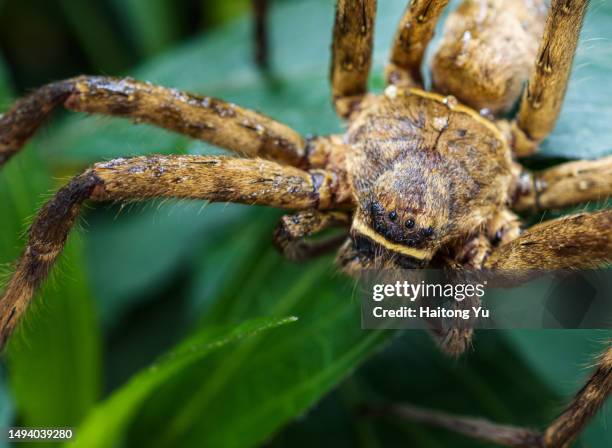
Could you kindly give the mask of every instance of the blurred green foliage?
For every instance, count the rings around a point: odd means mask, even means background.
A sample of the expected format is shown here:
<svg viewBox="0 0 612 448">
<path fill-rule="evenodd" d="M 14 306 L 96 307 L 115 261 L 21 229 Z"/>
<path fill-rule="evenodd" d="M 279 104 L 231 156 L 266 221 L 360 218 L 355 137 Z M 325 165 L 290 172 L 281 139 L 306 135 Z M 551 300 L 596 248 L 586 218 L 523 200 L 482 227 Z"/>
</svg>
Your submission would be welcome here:
<svg viewBox="0 0 612 448">
<path fill-rule="evenodd" d="M 267 442 L 272 446 L 382 446 L 473 447 L 476 443 L 453 434 L 391 419 L 365 419 L 355 412 L 363 401 L 401 401 L 518 424 L 540 427 L 550 420 L 588 374 L 584 367 L 609 332 L 479 332 L 473 352 L 455 362 L 440 354 L 426 334 L 362 331 L 352 281 L 336 274 L 331 257 L 298 266 L 285 261 L 271 247 L 271 233 L 279 212 L 251 207 L 174 201 L 133 207 L 99 206 L 87 212 L 82 229 L 74 234 L 50 285 L 41 292 L 6 360 L 9 382 L 0 385 L 0 420 L 35 426 L 76 425 L 80 446 L 253 446 Z M 266 112 L 306 134 L 337 132 L 342 129 L 330 106 L 327 79 L 333 3 L 327 0 L 276 2 L 271 19 L 273 77 L 264 76 L 253 66 L 248 2 L 143 0 L 86 2 L 68 0 L 48 1 L 0 2 L 0 48 L 8 60 L 7 70 L 0 63 L 0 74 L 11 73 L 19 91 L 58 78 L 82 72 L 127 74 L 162 84 L 217 96 Z M 168 132 L 113 119 L 73 115 L 53 124 L 0 173 L 0 262 L 8 263 L 18 256 L 27 219 L 55 186 L 52 177 L 64 177 L 99 159 L 157 152 L 208 153 L 219 150 Z M 562 157 L 586 157 L 612 153 L 611 108 L 604 102 L 612 89 L 610 47 L 593 38 L 610 37 L 611 5 L 593 2 L 561 121 L 537 163 Z M 380 1 L 373 86 L 380 89 L 385 56 L 404 1 Z M 588 446 L 610 446 L 612 438 L 604 429 L 605 413 L 596 420 L 582 441 Z M 0 103 L 9 105 L 10 84 L 0 82 Z M 238 14 L 243 18 L 209 30 Z"/>
<path fill-rule="evenodd" d="M 33 88 L 51 80 L 72 76 L 79 73 L 93 73 L 118 74 L 139 64 L 187 38 L 209 30 L 250 10 L 250 0 L 68 0 L 0 0 L 0 51 L 7 60 L 14 75 L 14 81 L 18 91 Z"/>
</svg>

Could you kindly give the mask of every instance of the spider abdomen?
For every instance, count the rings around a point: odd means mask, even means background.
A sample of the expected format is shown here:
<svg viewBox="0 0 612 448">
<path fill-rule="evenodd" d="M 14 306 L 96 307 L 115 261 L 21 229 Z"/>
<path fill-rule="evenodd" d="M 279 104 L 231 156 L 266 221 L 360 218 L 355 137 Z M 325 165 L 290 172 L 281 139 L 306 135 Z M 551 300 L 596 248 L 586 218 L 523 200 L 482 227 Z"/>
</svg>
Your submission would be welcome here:
<svg viewBox="0 0 612 448">
<path fill-rule="evenodd" d="M 504 112 L 511 108 L 518 98 L 525 82 L 529 76 L 543 31 L 546 12 L 546 3 L 542 0 L 477 0 L 463 2 L 449 17 L 445 24 L 443 39 L 433 59 L 431 68 L 434 87 L 437 92 L 454 95 L 465 103 L 479 110 L 485 109 L 493 113 Z"/>
</svg>

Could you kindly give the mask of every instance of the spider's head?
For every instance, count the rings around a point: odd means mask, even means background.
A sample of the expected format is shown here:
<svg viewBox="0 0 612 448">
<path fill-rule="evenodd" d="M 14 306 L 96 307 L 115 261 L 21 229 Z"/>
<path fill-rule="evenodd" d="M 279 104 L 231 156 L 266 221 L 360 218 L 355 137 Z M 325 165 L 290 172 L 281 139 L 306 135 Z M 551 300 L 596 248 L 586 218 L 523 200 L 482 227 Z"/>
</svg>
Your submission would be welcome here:
<svg viewBox="0 0 612 448">
<path fill-rule="evenodd" d="M 355 249 L 365 257 L 380 257 L 392 260 L 395 267 L 410 268 L 424 267 L 431 259 L 440 246 L 447 240 L 451 210 L 449 198 L 449 190 L 446 180 L 437 176 L 420 173 L 414 176 L 407 176 L 406 166 L 399 166 L 379 177 L 371 189 L 368 197 L 362 200 L 353 220 L 351 233 Z"/>
</svg>

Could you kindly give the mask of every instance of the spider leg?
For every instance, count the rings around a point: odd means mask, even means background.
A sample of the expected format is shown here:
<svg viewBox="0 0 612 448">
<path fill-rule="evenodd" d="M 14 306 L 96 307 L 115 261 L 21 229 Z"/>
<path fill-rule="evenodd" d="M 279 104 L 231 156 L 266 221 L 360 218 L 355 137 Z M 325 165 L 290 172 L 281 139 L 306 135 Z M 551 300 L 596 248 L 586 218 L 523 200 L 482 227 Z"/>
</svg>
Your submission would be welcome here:
<svg viewBox="0 0 612 448">
<path fill-rule="evenodd" d="M 422 408 L 406 403 L 400 404 L 390 404 L 382 406 L 367 406 L 365 410 L 366 414 L 374 416 L 381 415 L 391 415 L 407 421 L 444 428 L 476 439 L 504 446 L 526 448 L 544 448 L 541 442 L 542 434 L 534 430 L 508 425 L 493 423 L 481 418 L 453 414 Z"/>
<path fill-rule="evenodd" d="M 47 85 L 18 101 L 4 115 L 0 115 L 0 166 L 19 150 L 55 108 L 62 106 L 75 111 L 125 117 L 144 122 L 196 138 L 250 157 L 264 157 L 301 167 L 308 167 L 308 143 L 298 133 L 287 126 L 256 112 L 217 99 L 190 94 L 126 78 L 81 76 Z"/>
<path fill-rule="evenodd" d="M 446 354 L 452 357 L 457 358 L 467 351 L 472 345 L 474 334 L 474 328 L 463 328 L 459 325 L 455 326 L 452 325 L 447 328 L 433 328 L 429 331 L 431 335 L 441 351 Z M 473 303 L 469 303 L 470 307 L 463 308 L 464 304 L 460 303 L 452 306 L 450 309 L 469 309 L 473 306 L 477 306 L 481 303 L 478 301 L 474 301 Z M 459 323 L 457 318 L 453 323 Z"/>
<path fill-rule="evenodd" d="M 484 263 L 484 268 L 502 272 L 527 272 L 535 270 L 582 269 L 599 267 L 612 259 L 612 208 L 592 213 L 584 213 L 563 217 L 538 224 L 528 229 L 517 238 L 496 248 Z"/>
<path fill-rule="evenodd" d="M 84 201 L 136 201 L 159 197 L 201 199 L 217 202 L 230 202 L 265 205 L 288 209 L 329 209 L 348 202 L 350 197 L 338 183 L 335 174 L 322 170 L 305 171 L 266 160 L 192 156 L 154 156 L 119 159 L 104 163 L 99 163 L 75 178 L 64 187 L 40 210 L 29 231 L 28 243 L 0 301 L 0 348 L 4 345 L 35 292 L 44 280 L 61 251 Z"/>
<path fill-rule="evenodd" d="M 254 28 L 255 62 L 261 69 L 266 70 L 269 68 L 269 43 L 268 26 L 269 4 L 269 0 L 253 0 L 252 4 L 253 6 L 255 19 Z"/>
<path fill-rule="evenodd" d="M 523 172 L 513 206 L 518 211 L 529 210 L 557 209 L 590 201 L 600 201 L 612 196 L 612 156 L 596 160 L 575 161 L 563 164 L 538 172 Z"/>
<path fill-rule="evenodd" d="M 365 270 L 374 268 L 375 264 L 372 260 L 361 256 L 354 246 L 354 245 L 350 238 L 347 238 L 346 240 L 339 250 L 336 259 L 336 263 L 339 269 L 350 277 L 358 279 L 361 277 Z"/>
<path fill-rule="evenodd" d="M 371 63 L 373 42 L 374 22 L 376 11 L 376 0 L 337 0 L 332 49 L 331 76 L 333 101 L 337 114 L 346 119 L 358 105 L 367 91 L 367 84 Z"/>
<path fill-rule="evenodd" d="M 440 321 L 432 318 L 430 333 L 441 350 L 448 355 L 454 357 L 459 357 L 471 347 L 474 334 L 473 326 L 470 321 L 465 321 L 460 317 Z M 491 250 L 491 244 L 486 234 L 478 234 L 465 242 L 453 259 L 446 260 L 451 273 L 460 273 L 462 269 L 479 269 Z M 449 308 L 454 310 L 471 309 L 480 305 L 481 301 L 476 296 L 459 301 L 453 300 Z M 452 276 L 447 280 L 453 280 Z"/>
<path fill-rule="evenodd" d="M 531 429 L 495 423 L 483 419 L 446 413 L 424 409 L 408 404 L 400 404 L 381 407 L 366 408 L 369 414 L 387 414 L 394 415 L 406 420 L 440 427 L 453 431 L 481 440 L 505 446 L 521 448 L 567 448 L 578 437 L 589 421 L 602 406 L 612 390 L 612 347 L 610 344 L 601 357 L 595 370 L 591 377 L 566 408 L 546 429 L 543 433 Z"/>
<path fill-rule="evenodd" d="M 536 152 L 540 141 L 552 132 L 561 109 L 584 17 L 589 0 L 552 0 L 547 19 L 543 36 L 538 53 L 535 66 L 522 97 L 518 114 L 516 121 L 512 123 L 511 129 L 515 152 L 519 156 L 525 156 Z"/>
<path fill-rule="evenodd" d="M 401 20 L 392 45 L 390 61 L 386 69 L 386 78 L 389 83 L 404 86 L 422 86 L 423 82 L 421 71 L 421 66 L 426 48 L 434 33 L 435 27 L 442 12 L 449 0 L 412 0 L 407 7 Z"/>
<path fill-rule="evenodd" d="M 521 223 L 519 217 L 508 210 L 500 210 L 487 225 L 484 233 L 479 234 L 466 241 L 452 259 L 447 259 L 446 263 L 451 272 L 461 273 L 465 269 L 471 271 L 480 269 L 489 256 L 494 247 L 516 239 L 521 234 Z M 451 356 L 458 357 L 471 347 L 474 334 L 474 330 L 469 323 L 459 318 L 450 321 L 445 327 L 441 327 L 435 319 L 431 331 L 432 336 L 442 351 Z M 470 309 L 481 304 L 480 299 L 473 297 L 459 302 L 453 301 L 453 309 Z"/>
<path fill-rule="evenodd" d="M 589 421 L 603 405 L 612 391 L 612 344 L 608 344 L 608 346 L 599 359 L 594 372 L 586 383 L 560 415 L 549 425 L 544 434 L 544 446 L 549 447 L 567 447 L 578 437 Z"/>
<path fill-rule="evenodd" d="M 501 273 L 590 268 L 601 266 L 612 260 L 612 208 L 592 213 L 583 213 L 548 221 L 532 227 L 516 238 L 494 250 L 486 261 L 484 267 Z M 566 447 L 577 437 L 590 419 L 603 404 L 612 389 L 612 348 L 607 348 L 591 378 L 561 415 L 550 425 L 537 444 L 529 444 L 526 440 L 511 446 L 529 446 Z M 473 436 L 479 436 L 477 432 L 473 432 Z"/>
<path fill-rule="evenodd" d="M 477 245 L 473 250 L 470 244 L 466 245 L 467 255 L 475 249 L 478 258 L 489 255 L 484 264 L 485 269 L 502 272 L 506 271 L 510 274 L 520 274 L 515 280 L 520 284 L 533 270 L 549 270 L 569 268 L 585 268 L 599 266 L 612 259 L 612 210 L 606 210 L 595 213 L 574 215 L 546 222 L 533 227 L 519 236 L 518 222 L 512 222 L 512 213 L 506 217 L 511 227 L 499 236 L 502 244 L 496 248 L 491 247 L 484 235 L 480 236 L 487 244 L 481 248 Z M 470 345 L 473 335 L 473 329 L 465 326 L 458 320 L 459 324 L 444 328 L 433 328 L 432 333 L 437 343 L 443 351 L 453 356 L 461 355 Z M 478 304 L 460 302 L 454 306 L 469 308 Z M 470 267 L 470 263 L 460 259 L 461 264 Z M 506 238 L 513 239 L 506 243 Z"/>
<path fill-rule="evenodd" d="M 345 212 L 332 211 L 324 212 L 313 210 L 304 210 L 292 215 L 286 215 L 282 217 L 274 233 L 274 243 L 278 250 L 287 258 L 293 261 L 304 261 L 338 248 L 346 239 L 346 234 L 339 235 L 316 241 L 306 241 L 305 237 L 309 236 L 331 227 L 348 226 L 350 222 L 350 215 Z"/>
</svg>

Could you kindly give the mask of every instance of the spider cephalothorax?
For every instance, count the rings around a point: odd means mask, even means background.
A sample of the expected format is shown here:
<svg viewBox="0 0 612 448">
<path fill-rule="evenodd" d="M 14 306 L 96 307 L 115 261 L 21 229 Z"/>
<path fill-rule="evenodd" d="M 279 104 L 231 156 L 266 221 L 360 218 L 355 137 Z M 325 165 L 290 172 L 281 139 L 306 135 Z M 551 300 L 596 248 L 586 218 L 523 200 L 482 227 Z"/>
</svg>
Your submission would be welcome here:
<svg viewBox="0 0 612 448">
<path fill-rule="evenodd" d="M 401 20 L 386 72 L 388 87 L 379 95 L 367 94 L 376 0 L 338 0 L 333 38 L 331 77 L 333 102 L 338 115 L 348 121 L 345 134 L 306 139 L 292 129 L 262 114 L 213 98 L 184 93 L 135 80 L 85 76 L 51 84 L 22 99 L 0 118 L 0 165 L 16 153 L 55 107 L 62 106 L 75 111 L 122 116 L 192 136 L 241 154 L 243 158 L 177 155 L 128 158 L 96 164 L 64 186 L 40 211 L 30 229 L 28 243 L 0 302 L 0 346 L 4 345 L 60 253 L 84 201 L 132 201 L 160 197 L 186 198 L 258 204 L 296 211 L 282 218 L 274 234 L 275 245 L 288 258 L 299 261 L 337 248 L 340 269 L 356 277 L 367 268 L 420 268 L 433 265 L 450 269 L 484 269 L 496 272 L 584 268 L 602 265 L 612 259 L 612 209 L 549 220 L 524 231 L 515 213 L 559 208 L 609 197 L 612 193 L 612 158 L 572 162 L 535 173 L 521 167 L 518 158 L 535 153 L 541 140 L 551 132 L 560 111 L 586 7 L 587 0 L 552 0 L 547 16 L 543 0 L 466 0 L 450 16 L 431 70 L 435 93 L 425 91 L 420 72 L 424 53 L 447 0 L 413 0 Z M 570 445 L 612 391 L 612 348 L 607 349 L 588 383 L 544 433 L 410 409 L 407 416 L 511 446 L 558 447 Z M 468 348 L 473 332 L 454 328 L 433 332 L 443 350 L 456 355 Z M 331 226 L 344 229 L 339 236 L 311 241 L 306 238 Z M 508 110 L 521 96 L 516 119 L 497 119 L 495 113 Z"/>
<path fill-rule="evenodd" d="M 418 260 L 420 265 L 430 260 L 440 248 L 453 242 L 467 238 L 490 221 L 508 203 L 513 185 L 511 151 L 504 137 L 496 127 L 469 108 L 458 104 L 454 97 L 444 97 L 415 89 L 405 89 L 389 86 L 383 95 L 371 98 L 356 112 L 346 135 L 346 141 L 350 148 L 347 154 L 346 168 L 353 187 L 357 207 L 353 220 L 353 234 L 371 239 L 391 252 Z M 407 265 L 405 257 L 399 257 L 400 265 Z"/>
</svg>

